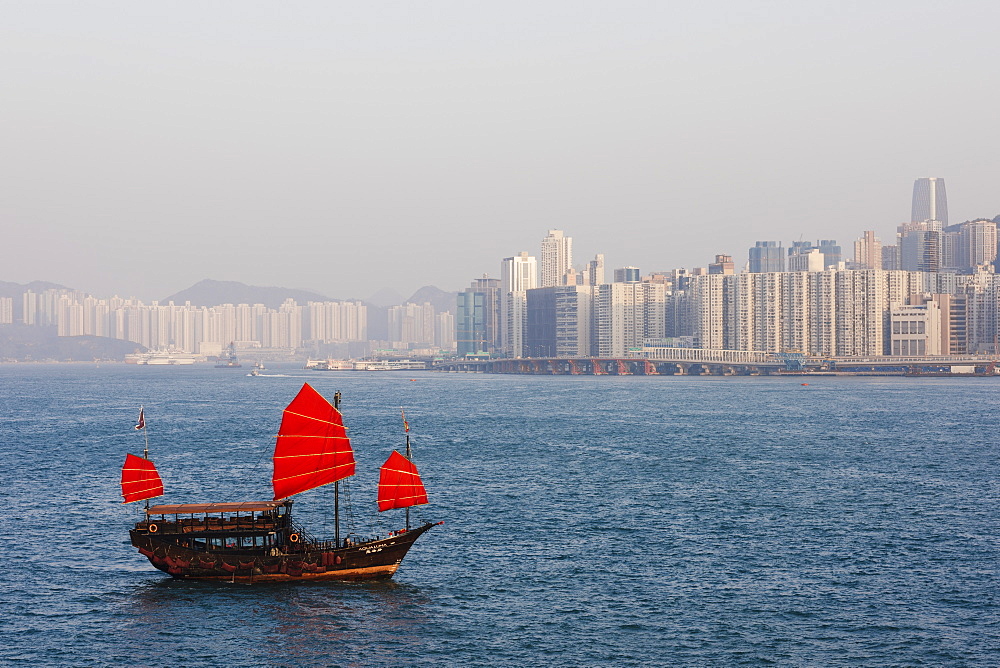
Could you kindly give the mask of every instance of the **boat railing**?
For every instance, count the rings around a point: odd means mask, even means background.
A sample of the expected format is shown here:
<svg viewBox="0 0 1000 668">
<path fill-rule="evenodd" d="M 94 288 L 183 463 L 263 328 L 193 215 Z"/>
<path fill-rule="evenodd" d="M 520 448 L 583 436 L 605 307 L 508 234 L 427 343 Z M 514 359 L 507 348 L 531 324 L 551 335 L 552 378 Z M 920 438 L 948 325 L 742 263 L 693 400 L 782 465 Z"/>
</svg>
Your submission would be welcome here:
<svg viewBox="0 0 1000 668">
<path fill-rule="evenodd" d="M 137 524 L 137 529 L 146 530 L 152 525 L 157 525 L 157 531 L 168 533 L 191 533 L 209 531 L 273 531 L 279 528 L 281 523 L 272 518 L 262 519 L 255 519 L 248 517 L 219 518 L 221 517 L 179 518 L 172 520 L 164 518 L 160 520 L 151 517 Z"/>
<path fill-rule="evenodd" d="M 325 542 L 320 540 L 309 532 L 305 530 L 303 526 L 293 520 L 290 523 L 291 534 L 298 534 L 299 538 L 297 544 L 302 547 L 299 549 L 315 549 L 321 544 Z"/>
</svg>

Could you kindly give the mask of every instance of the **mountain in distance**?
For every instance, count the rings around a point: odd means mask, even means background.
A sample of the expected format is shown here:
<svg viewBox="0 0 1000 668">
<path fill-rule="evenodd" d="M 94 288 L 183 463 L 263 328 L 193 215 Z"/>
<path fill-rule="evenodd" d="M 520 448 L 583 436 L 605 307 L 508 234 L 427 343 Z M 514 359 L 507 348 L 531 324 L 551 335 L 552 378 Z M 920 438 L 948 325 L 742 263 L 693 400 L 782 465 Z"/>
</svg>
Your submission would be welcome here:
<svg viewBox="0 0 1000 668">
<path fill-rule="evenodd" d="M 370 296 L 361 300 L 366 304 L 383 308 L 391 306 L 399 305 L 403 303 L 403 296 L 394 290 L 387 288 L 382 288 Z"/>
<path fill-rule="evenodd" d="M 13 312 L 14 322 L 20 322 L 23 318 L 23 294 L 28 291 L 36 293 L 41 293 L 49 289 L 59 289 L 63 290 L 70 289 L 65 286 L 47 281 L 33 281 L 25 284 L 21 284 L 5 281 L 0 281 L 0 297 L 8 297 L 13 299 Z"/>
<path fill-rule="evenodd" d="M 457 307 L 457 293 L 445 291 L 435 286 L 424 286 L 416 291 L 407 301 L 407 303 L 422 304 L 426 302 L 430 302 L 438 313 L 449 312 L 455 315 Z"/>
<path fill-rule="evenodd" d="M 81 336 L 59 337 L 55 326 L 29 326 L 18 324 L 0 325 L 0 361 L 74 361 L 81 362 L 99 360 L 113 360 L 122 361 L 127 354 L 140 350 L 145 350 L 141 345 L 132 342 L 96 336 Z"/>
<path fill-rule="evenodd" d="M 40 293 L 49 289 L 69 289 L 64 286 L 54 283 L 43 281 L 34 281 L 24 284 L 5 281 L 0 281 L 0 297 L 10 297 L 19 299 L 23 293 L 29 290 L 36 293 Z"/>
<path fill-rule="evenodd" d="M 337 301 L 330 298 L 311 291 L 291 288 L 251 286 L 237 281 L 221 281 L 205 279 L 188 288 L 161 300 L 161 304 L 172 301 L 176 304 L 183 304 L 188 301 L 194 306 L 211 307 L 223 304 L 262 304 L 271 309 L 278 309 L 285 300 L 290 298 L 303 305 L 310 301 Z"/>
</svg>

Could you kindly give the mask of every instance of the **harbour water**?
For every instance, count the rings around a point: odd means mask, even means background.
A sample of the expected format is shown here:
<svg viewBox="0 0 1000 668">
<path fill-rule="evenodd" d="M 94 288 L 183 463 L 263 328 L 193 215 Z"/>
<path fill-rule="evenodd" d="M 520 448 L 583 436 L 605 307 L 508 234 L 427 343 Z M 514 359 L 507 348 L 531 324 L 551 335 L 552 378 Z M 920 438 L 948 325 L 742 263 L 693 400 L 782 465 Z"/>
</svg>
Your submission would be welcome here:
<svg viewBox="0 0 1000 668">
<path fill-rule="evenodd" d="M 0 365 L 0 496 L 3 549 L 0 555 L 0 664 L 200 666 L 627 665 L 1000 665 L 1000 470 L 1000 379 L 814 378 L 805 386 L 796 378 L 552 377 L 268 370 L 256 378 L 234 369 L 108 365 Z M 282 410 L 306 379 L 328 397 L 341 390 L 359 471 L 349 484 L 356 530 L 384 534 L 402 523 L 401 511 L 378 519 L 374 504 L 378 465 L 403 442 L 399 408 L 406 407 L 414 449 L 432 504 L 414 510 L 414 520 L 445 521 L 420 539 L 390 583 L 244 585 L 172 581 L 128 545 L 127 530 L 142 508 L 121 505 L 117 477 L 126 452 L 142 454 L 142 434 L 133 429 L 140 404 L 145 406 L 150 445 L 171 502 L 270 500 L 270 453 Z M 332 532 L 332 493 L 321 488 L 296 500 L 296 515 L 316 533 Z"/>
</svg>

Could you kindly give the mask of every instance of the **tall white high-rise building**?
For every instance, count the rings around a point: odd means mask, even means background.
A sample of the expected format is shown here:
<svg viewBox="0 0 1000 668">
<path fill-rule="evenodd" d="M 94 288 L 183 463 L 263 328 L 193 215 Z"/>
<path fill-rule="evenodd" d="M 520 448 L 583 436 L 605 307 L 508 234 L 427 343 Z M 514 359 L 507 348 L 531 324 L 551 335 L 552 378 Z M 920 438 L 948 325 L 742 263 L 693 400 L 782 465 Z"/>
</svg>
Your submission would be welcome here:
<svg viewBox="0 0 1000 668">
<path fill-rule="evenodd" d="M 603 357 L 624 357 L 630 349 L 642 346 L 645 339 L 663 338 L 665 334 L 666 298 L 664 284 L 633 282 L 617 282 L 600 285 L 596 287 L 594 312 L 596 336 L 596 353 Z"/>
<path fill-rule="evenodd" d="M 527 304 L 526 291 L 537 287 L 537 262 L 535 257 L 529 255 L 524 251 L 515 256 L 502 259 L 501 266 L 500 291 L 501 295 L 500 308 L 500 349 L 510 356 L 524 357 L 524 345 L 527 323 Z"/>
<path fill-rule="evenodd" d="M 587 271 L 586 284 L 590 286 L 596 286 L 605 283 L 604 254 L 596 254 L 594 259 L 588 264 Z"/>
<path fill-rule="evenodd" d="M 996 260 L 998 239 L 997 224 L 989 220 L 982 219 L 960 224 L 956 256 L 958 261 L 957 266 L 963 269 L 973 269 L 978 266 L 990 264 Z"/>
<path fill-rule="evenodd" d="M 943 225 L 948 225 L 948 217 L 947 202 L 944 179 L 935 177 L 918 178 L 914 183 L 911 210 L 911 222 L 922 222 L 928 220 L 940 221 Z"/>
<path fill-rule="evenodd" d="M 883 269 L 883 264 L 882 248 L 881 241 L 875 235 L 875 231 L 864 231 L 861 239 L 856 240 L 854 246 L 854 261 L 857 269 Z"/>
<path fill-rule="evenodd" d="M 565 237 L 563 230 L 549 230 L 548 235 L 542 240 L 541 249 L 541 279 L 539 287 L 549 287 L 563 284 L 564 278 L 567 272 L 572 266 L 572 237 Z"/>
<path fill-rule="evenodd" d="M 13 297 L 0 297 L 0 324 L 13 324 Z"/>
</svg>

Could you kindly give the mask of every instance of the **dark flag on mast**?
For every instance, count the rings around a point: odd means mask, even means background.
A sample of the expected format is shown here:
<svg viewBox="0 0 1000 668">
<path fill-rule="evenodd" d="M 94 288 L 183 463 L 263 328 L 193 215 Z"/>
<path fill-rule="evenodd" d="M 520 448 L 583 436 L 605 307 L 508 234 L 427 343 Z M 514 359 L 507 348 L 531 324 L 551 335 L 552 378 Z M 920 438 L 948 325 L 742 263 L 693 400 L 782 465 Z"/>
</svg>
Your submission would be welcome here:
<svg viewBox="0 0 1000 668">
<path fill-rule="evenodd" d="M 134 426 L 135 430 L 141 430 L 145 428 L 144 411 L 143 407 L 141 407 L 137 423 L 135 427 Z"/>
</svg>

